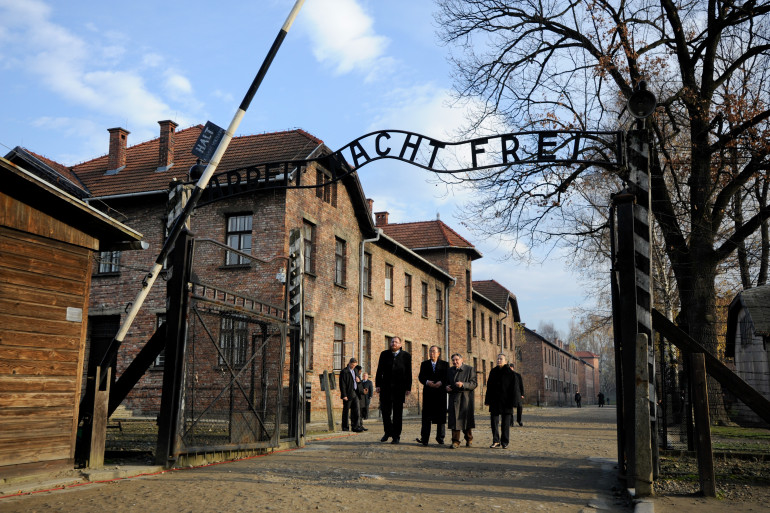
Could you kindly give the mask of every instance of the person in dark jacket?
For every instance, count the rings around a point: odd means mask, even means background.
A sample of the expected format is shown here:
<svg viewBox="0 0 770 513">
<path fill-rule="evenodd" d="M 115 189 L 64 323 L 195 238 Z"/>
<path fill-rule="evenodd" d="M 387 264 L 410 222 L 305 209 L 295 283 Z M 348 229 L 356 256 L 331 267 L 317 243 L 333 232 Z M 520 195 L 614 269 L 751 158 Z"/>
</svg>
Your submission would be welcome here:
<svg viewBox="0 0 770 513">
<path fill-rule="evenodd" d="M 359 400 L 362 420 L 368 420 L 368 412 L 373 393 L 374 387 L 372 382 L 369 378 L 369 374 L 363 371 L 360 386 L 361 393 L 359 396 Z"/>
<path fill-rule="evenodd" d="M 516 377 L 514 372 L 507 364 L 507 357 L 502 353 L 497 356 L 496 361 L 497 365 L 490 370 L 484 404 L 489 406 L 492 436 L 493 440 L 490 448 L 507 448 L 510 440 L 510 429 L 515 401 L 515 385 Z"/>
<path fill-rule="evenodd" d="M 477 386 L 476 370 L 472 367 L 463 363 L 463 357 L 456 352 L 451 358 L 452 364 L 447 374 L 447 382 L 446 389 L 449 395 L 449 412 L 448 421 L 449 427 L 452 431 L 452 444 L 450 448 L 455 449 L 460 446 L 460 432 L 465 435 L 466 446 L 471 447 L 473 438 L 472 429 L 475 428 L 474 405 L 474 392 Z"/>
<path fill-rule="evenodd" d="M 396 336 L 390 340 L 390 349 L 382 352 L 379 358 L 375 379 L 375 390 L 380 396 L 380 407 L 383 419 L 384 434 L 380 442 L 385 442 L 391 437 L 391 444 L 399 444 L 402 427 L 403 408 L 406 397 L 410 394 L 412 383 L 412 375 L 411 354 L 401 349 L 402 342 L 400 337 Z"/>
<path fill-rule="evenodd" d="M 521 374 L 515 371 L 515 363 L 510 361 L 509 366 L 514 372 L 515 377 L 514 390 L 514 405 L 516 408 L 516 418 L 518 425 L 523 427 L 522 419 L 522 415 L 524 395 L 523 380 Z"/>
<path fill-rule="evenodd" d="M 355 432 L 359 432 L 363 431 L 361 424 L 355 369 L 357 362 L 356 358 L 351 358 L 348 365 L 340 371 L 339 380 L 340 396 L 343 401 L 342 424 L 342 430 L 345 431 L 351 430 Z M 350 425 L 347 421 L 350 420 Z"/>
<path fill-rule="evenodd" d="M 421 435 L 416 441 L 424 446 L 428 445 L 432 423 L 436 425 L 436 440 L 439 445 L 443 445 L 446 432 L 447 406 L 446 378 L 448 369 L 448 362 L 440 359 L 440 348 L 434 345 L 429 348 L 429 359 L 422 362 L 419 370 L 418 379 L 423 386 L 422 417 Z"/>
</svg>

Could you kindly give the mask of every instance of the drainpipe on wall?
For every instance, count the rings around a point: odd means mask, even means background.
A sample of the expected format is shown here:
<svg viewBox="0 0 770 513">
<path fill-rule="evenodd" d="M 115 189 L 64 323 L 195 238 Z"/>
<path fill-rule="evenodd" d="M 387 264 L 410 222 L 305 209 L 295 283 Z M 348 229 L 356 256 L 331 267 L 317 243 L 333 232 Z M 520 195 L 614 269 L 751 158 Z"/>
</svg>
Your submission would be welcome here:
<svg viewBox="0 0 770 513">
<path fill-rule="evenodd" d="M 363 300 L 363 272 L 364 260 L 365 244 L 368 242 L 373 242 L 378 241 L 382 233 L 383 233 L 381 228 L 377 228 L 377 234 L 374 238 L 362 240 L 360 245 L 359 266 L 359 293 L 358 297 L 359 307 L 359 326 L 358 333 L 359 337 L 358 356 L 359 362 L 363 367 L 363 362 L 360 362 L 363 351 L 363 329 L 364 323 Z M 371 374 L 371 369 L 367 369 L 367 373 Z"/>
<path fill-rule="evenodd" d="M 457 281 L 457 278 L 452 278 L 452 283 L 445 287 L 445 298 L 444 302 L 445 314 L 444 316 L 445 320 L 444 328 L 445 334 L 445 341 L 444 356 L 447 361 L 450 361 L 449 356 L 449 311 L 450 313 L 449 304 L 449 289 L 455 286 Z"/>
</svg>

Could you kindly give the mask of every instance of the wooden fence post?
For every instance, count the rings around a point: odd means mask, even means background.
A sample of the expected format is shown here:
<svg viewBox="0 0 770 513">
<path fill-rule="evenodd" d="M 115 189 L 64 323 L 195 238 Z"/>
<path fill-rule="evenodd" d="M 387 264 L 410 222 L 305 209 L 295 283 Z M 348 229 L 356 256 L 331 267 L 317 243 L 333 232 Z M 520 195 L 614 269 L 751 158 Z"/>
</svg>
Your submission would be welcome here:
<svg viewBox="0 0 770 513">
<path fill-rule="evenodd" d="M 634 478 L 635 497 L 649 497 L 652 493 L 652 444 L 650 414 L 648 361 L 647 362 L 648 348 L 648 340 L 646 334 L 638 334 L 636 338 L 636 391 L 635 414 L 635 465 Z"/>
<path fill-rule="evenodd" d="M 334 415 L 333 411 L 331 391 L 330 385 L 329 372 L 324 369 L 322 376 L 323 381 L 322 385 L 325 391 L 327 411 L 328 431 L 332 432 L 335 431 Z"/>
<path fill-rule="evenodd" d="M 703 353 L 694 353 L 690 354 L 691 382 L 693 393 L 693 401 L 696 451 L 700 484 L 703 495 L 707 497 L 716 497 L 715 478 L 709 419 L 709 412 L 705 357 Z"/>
</svg>

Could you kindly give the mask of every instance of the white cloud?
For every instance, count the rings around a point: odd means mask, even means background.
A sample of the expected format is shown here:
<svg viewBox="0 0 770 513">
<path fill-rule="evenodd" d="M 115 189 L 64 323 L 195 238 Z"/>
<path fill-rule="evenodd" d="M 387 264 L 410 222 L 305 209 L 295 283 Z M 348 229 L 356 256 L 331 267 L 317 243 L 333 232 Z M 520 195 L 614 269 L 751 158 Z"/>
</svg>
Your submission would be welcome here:
<svg viewBox="0 0 770 513">
<path fill-rule="evenodd" d="M 318 61 L 331 63 L 335 68 L 335 73 L 344 74 L 356 70 L 370 74 L 381 66 L 388 66 L 393 62 L 382 58 L 389 42 L 388 38 L 377 34 L 373 27 L 373 20 L 355 0 L 314 0 L 305 4 L 303 16 L 313 47 L 313 53 Z"/>
<path fill-rule="evenodd" d="M 126 46 L 121 43 L 129 43 L 122 34 L 108 31 L 91 30 L 77 34 L 51 21 L 52 9 L 44 3 L 36 0 L 17 2 L 11 0 L 0 0 L 0 30 L 7 31 L 14 46 L 7 52 L 14 55 L 14 61 L 4 61 L 5 66 L 12 65 L 21 72 L 34 74 L 39 82 L 59 97 L 102 116 L 108 123 L 123 126 L 132 132 L 132 139 L 139 141 L 157 135 L 157 120 L 174 119 L 183 124 L 189 122 L 172 115 L 175 110 L 160 95 L 147 86 L 147 81 L 161 83 L 170 100 L 180 101 L 186 106 L 200 107 L 200 103 L 194 100 L 191 82 L 179 73 L 171 72 L 160 80 L 155 77 L 145 76 L 122 61 L 126 55 Z M 139 58 L 139 69 L 157 66 L 165 60 L 161 55 L 149 53 Z M 83 137 L 92 136 L 81 123 L 68 126 L 68 130 L 84 128 Z M 121 44 L 107 44 L 101 39 L 88 40 L 83 37 L 103 38 Z"/>
</svg>

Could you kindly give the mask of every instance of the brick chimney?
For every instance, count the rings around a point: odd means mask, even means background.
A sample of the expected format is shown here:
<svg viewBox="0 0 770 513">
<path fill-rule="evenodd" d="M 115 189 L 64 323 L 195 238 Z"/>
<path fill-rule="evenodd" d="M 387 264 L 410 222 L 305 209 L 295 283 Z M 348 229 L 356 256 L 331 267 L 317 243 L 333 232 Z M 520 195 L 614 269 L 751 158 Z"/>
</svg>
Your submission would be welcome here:
<svg viewBox="0 0 770 513">
<path fill-rule="evenodd" d="M 373 204 L 374 200 L 369 198 L 366 199 L 366 200 L 368 207 L 370 216 L 373 210 Z"/>
<path fill-rule="evenodd" d="M 127 136 L 130 132 L 123 128 L 112 128 L 107 130 L 110 134 L 108 162 L 108 174 L 115 174 L 126 166 L 126 158 Z"/>
<path fill-rule="evenodd" d="M 379 212 L 375 213 L 375 226 L 384 226 L 388 225 L 388 218 L 389 214 L 386 210 L 385 212 Z"/>
<path fill-rule="evenodd" d="M 178 124 L 170 120 L 158 121 L 160 127 L 158 171 L 166 171 L 173 165 L 175 146 L 175 130 Z"/>
</svg>

